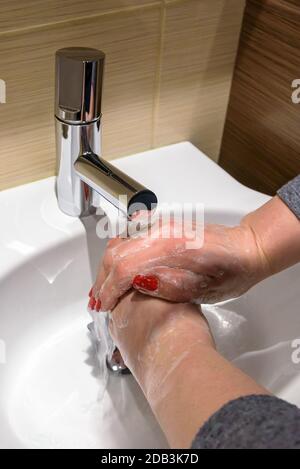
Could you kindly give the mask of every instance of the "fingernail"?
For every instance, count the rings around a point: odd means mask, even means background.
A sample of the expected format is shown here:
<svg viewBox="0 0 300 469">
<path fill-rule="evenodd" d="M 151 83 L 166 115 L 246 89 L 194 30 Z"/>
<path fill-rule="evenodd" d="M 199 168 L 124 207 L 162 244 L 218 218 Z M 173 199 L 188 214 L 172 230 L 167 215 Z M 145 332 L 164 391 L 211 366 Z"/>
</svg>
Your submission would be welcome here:
<svg viewBox="0 0 300 469">
<path fill-rule="evenodd" d="M 88 308 L 92 310 L 94 310 L 96 303 L 96 299 L 93 297 L 91 297 L 88 304 Z"/>
<path fill-rule="evenodd" d="M 89 295 L 87 296 L 91 297 L 92 296 L 93 288 L 94 287 L 92 287 L 89 292 Z"/>
<path fill-rule="evenodd" d="M 95 309 L 98 313 L 100 311 L 101 307 L 101 301 L 99 298 L 96 303 Z"/>
<path fill-rule="evenodd" d="M 158 280 L 156 276 L 150 275 L 138 275 L 134 277 L 133 282 L 133 286 L 139 289 L 142 289 L 150 291 L 154 291 L 158 289 Z"/>
</svg>

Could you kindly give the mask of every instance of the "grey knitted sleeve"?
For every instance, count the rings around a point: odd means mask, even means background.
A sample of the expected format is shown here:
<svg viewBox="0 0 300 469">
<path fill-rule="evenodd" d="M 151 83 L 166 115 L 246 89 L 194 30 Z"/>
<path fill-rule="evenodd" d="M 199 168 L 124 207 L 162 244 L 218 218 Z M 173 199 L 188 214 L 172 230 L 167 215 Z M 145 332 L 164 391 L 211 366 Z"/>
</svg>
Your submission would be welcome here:
<svg viewBox="0 0 300 469">
<path fill-rule="evenodd" d="M 249 395 L 229 402 L 218 411 L 201 427 L 192 444 L 192 449 L 252 449 L 257 448 L 261 449 L 276 448 L 300 449 L 300 409 L 276 397 L 267 395 Z"/>
<path fill-rule="evenodd" d="M 296 216 L 300 220 L 300 175 L 299 175 L 280 188 L 277 192 L 277 194 Z"/>
</svg>

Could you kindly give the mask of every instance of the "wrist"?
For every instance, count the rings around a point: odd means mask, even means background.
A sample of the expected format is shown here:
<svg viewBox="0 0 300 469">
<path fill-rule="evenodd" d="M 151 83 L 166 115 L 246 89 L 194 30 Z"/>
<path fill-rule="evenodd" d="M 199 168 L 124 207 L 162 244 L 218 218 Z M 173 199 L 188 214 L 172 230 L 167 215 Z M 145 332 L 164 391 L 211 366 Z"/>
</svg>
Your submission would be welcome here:
<svg viewBox="0 0 300 469">
<path fill-rule="evenodd" d="M 150 336 L 140 351 L 135 369 L 134 374 L 152 407 L 155 408 L 156 403 L 162 400 L 165 396 L 169 387 L 169 383 L 176 375 L 177 370 L 179 370 L 183 361 L 188 361 L 196 352 L 198 348 L 215 348 L 214 341 L 210 332 L 208 324 L 197 305 L 191 304 L 176 304 L 170 303 L 171 309 L 165 318 L 153 330 Z"/>
<path fill-rule="evenodd" d="M 247 226 L 252 230 L 258 249 L 263 267 L 263 278 L 270 276 L 300 261 L 300 222 L 296 217 L 278 196 L 274 196 L 271 200 L 255 211 L 246 216 L 242 221 L 241 225 Z"/>
<path fill-rule="evenodd" d="M 247 250 L 249 255 L 249 259 L 250 269 L 253 274 L 254 280 L 254 284 L 259 282 L 272 275 L 272 267 L 271 260 L 265 250 L 263 241 L 261 237 L 260 232 L 256 224 L 252 213 L 250 213 L 241 220 L 240 227 L 247 232 L 248 244 L 247 242 L 248 248 L 251 246 L 251 248 Z"/>
</svg>

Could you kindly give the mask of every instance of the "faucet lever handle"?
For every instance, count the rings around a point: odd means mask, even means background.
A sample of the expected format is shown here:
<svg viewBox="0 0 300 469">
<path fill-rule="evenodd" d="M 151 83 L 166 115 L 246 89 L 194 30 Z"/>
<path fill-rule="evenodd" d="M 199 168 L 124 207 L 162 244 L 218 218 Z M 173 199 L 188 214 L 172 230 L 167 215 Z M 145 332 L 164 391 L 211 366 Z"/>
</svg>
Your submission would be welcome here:
<svg viewBox="0 0 300 469">
<path fill-rule="evenodd" d="M 71 47 L 67 48 L 59 49 L 56 53 L 55 114 L 57 118 L 65 122 L 72 123 L 88 123 L 97 120 L 101 115 L 101 102 L 103 75 L 105 55 L 102 51 L 96 49 L 80 47 Z"/>
</svg>

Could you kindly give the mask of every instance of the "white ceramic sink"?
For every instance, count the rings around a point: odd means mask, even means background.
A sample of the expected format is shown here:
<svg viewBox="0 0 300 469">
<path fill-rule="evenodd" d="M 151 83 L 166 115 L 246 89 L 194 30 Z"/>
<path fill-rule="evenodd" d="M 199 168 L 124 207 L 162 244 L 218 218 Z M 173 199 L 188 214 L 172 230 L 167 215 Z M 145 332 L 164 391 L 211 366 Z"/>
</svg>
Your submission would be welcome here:
<svg viewBox="0 0 300 469">
<path fill-rule="evenodd" d="M 0 296 L 1 300 L 0 327 L 0 447 L 7 448 L 29 447 L 34 448 L 166 448 L 167 444 L 143 396 L 131 376 L 111 378 L 103 400 L 99 401 L 99 379 L 95 359 L 86 327 L 90 320 L 86 311 L 88 291 L 93 281 L 105 244 L 96 237 L 96 218 L 87 219 L 84 224 L 80 220 L 66 216 L 57 207 L 53 177 L 41 181 L 2 192 L 0 196 Z M 300 405 L 300 380 L 297 368 L 291 361 L 291 341 L 300 335 L 299 265 L 264 282 L 239 299 L 204 309 L 214 330 L 218 346 L 227 357 L 277 394 Z M 117 166 L 156 192 L 161 202 L 204 202 L 206 221 L 233 225 L 247 212 L 256 208 L 268 200 L 268 196 L 253 191 L 241 185 L 189 143 L 185 142 L 114 161 Z"/>
</svg>

